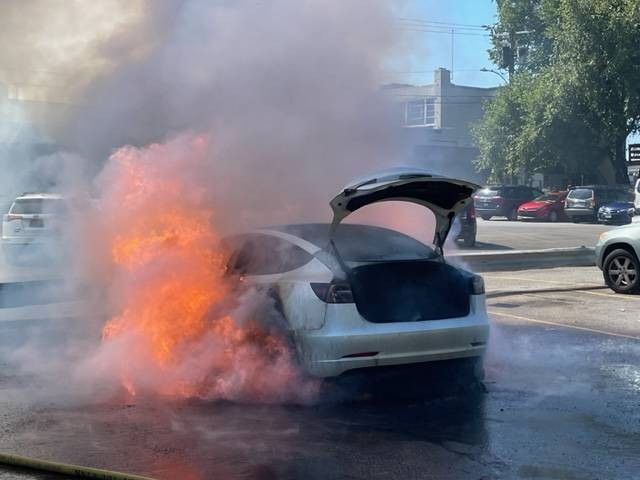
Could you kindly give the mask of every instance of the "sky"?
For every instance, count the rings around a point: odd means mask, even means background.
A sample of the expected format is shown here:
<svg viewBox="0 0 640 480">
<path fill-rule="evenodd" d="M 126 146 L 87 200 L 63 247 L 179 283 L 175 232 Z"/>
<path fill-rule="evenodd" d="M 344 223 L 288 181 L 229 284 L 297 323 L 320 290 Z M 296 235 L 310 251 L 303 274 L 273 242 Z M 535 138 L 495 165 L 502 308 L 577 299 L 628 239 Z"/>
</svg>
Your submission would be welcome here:
<svg viewBox="0 0 640 480">
<path fill-rule="evenodd" d="M 453 40 L 453 82 L 462 85 L 492 87 L 504 83 L 499 76 L 489 72 L 480 72 L 481 67 L 496 69 L 488 58 L 487 51 L 490 47 L 490 40 L 486 31 L 480 26 L 496 23 L 496 6 L 494 0 L 410 0 L 397 12 L 398 26 L 406 32 L 408 42 L 419 45 L 409 59 L 399 66 L 390 68 L 388 73 L 389 81 L 417 84 L 432 84 L 434 70 L 440 66 L 451 70 L 452 56 L 451 27 L 454 31 Z"/>
</svg>

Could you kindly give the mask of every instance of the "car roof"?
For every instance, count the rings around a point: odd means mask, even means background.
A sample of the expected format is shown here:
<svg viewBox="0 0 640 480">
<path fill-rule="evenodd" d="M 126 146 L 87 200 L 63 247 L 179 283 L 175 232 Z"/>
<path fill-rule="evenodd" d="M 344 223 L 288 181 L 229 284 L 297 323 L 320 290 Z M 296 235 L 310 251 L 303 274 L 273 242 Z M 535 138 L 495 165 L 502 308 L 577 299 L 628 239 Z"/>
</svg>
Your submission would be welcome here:
<svg viewBox="0 0 640 480">
<path fill-rule="evenodd" d="M 60 199 L 64 198 L 64 195 L 57 193 L 35 193 L 28 192 L 30 193 L 25 193 L 17 197 L 16 200 L 41 199 Z"/>
<path fill-rule="evenodd" d="M 287 234 L 301 238 L 320 247 L 324 247 L 329 243 L 330 223 L 304 223 L 302 224 L 287 224 L 283 225 L 266 227 L 260 230 L 265 231 L 270 230 Z M 386 233 L 394 235 L 400 235 L 411 238 L 413 238 L 396 230 L 372 225 L 364 224 L 345 223 L 340 225 L 340 231 L 345 235 L 355 235 L 367 232 Z"/>
</svg>

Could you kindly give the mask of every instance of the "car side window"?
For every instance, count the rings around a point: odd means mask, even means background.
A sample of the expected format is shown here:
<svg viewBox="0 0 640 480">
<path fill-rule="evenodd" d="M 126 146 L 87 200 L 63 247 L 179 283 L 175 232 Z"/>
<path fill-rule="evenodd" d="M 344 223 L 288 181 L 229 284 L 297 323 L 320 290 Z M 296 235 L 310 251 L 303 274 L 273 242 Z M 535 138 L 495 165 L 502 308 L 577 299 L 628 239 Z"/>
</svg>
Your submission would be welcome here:
<svg viewBox="0 0 640 480">
<path fill-rule="evenodd" d="M 622 190 L 617 190 L 615 191 L 616 201 L 625 202 L 633 202 L 633 197 L 629 192 Z"/>
<path fill-rule="evenodd" d="M 241 275 L 263 275 L 283 273 L 299 268 L 312 260 L 313 256 L 301 248 L 285 240 L 274 236 L 263 234 L 251 234 L 239 238 L 240 246 L 232 256 L 228 268 L 230 273 Z"/>
</svg>

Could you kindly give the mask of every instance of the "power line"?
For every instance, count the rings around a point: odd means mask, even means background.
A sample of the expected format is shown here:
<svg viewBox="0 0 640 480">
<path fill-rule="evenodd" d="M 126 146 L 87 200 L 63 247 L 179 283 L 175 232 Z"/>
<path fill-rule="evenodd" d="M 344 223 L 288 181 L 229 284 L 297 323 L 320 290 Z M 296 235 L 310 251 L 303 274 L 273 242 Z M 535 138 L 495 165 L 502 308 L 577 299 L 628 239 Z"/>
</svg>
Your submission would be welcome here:
<svg viewBox="0 0 640 480">
<path fill-rule="evenodd" d="M 417 28 L 409 28 L 404 26 L 400 26 L 401 29 L 408 31 L 420 32 L 425 33 L 436 33 L 449 35 L 477 36 L 490 38 L 492 36 L 490 34 L 486 34 L 456 31 L 455 29 L 449 30 L 437 30 Z"/>
<path fill-rule="evenodd" d="M 469 24 L 446 22 L 434 21 L 416 18 L 406 17 L 397 17 L 396 20 L 403 22 L 415 23 L 422 24 L 430 24 L 441 25 L 447 27 L 458 27 L 468 29 L 475 29 L 486 30 L 485 26 L 481 25 Z"/>
<path fill-rule="evenodd" d="M 417 70 L 395 71 L 388 71 L 382 73 L 389 74 L 422 74 L 433 73 L 434 69 L 429 69 L 431 70 Z M 455 69 L 456 72 L 479 72 L 481 67 L 477 67 L 479 68 L 471 69 Z"/>
</svg>

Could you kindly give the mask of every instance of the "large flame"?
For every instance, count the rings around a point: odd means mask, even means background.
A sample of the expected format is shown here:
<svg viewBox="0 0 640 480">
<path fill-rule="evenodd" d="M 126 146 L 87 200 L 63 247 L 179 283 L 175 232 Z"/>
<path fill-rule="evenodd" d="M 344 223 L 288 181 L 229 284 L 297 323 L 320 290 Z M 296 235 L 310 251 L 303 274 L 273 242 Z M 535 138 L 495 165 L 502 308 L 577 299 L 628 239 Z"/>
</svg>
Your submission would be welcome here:
<svg viewBox="0 0 640 480">
<path fill-rule="evenodd" d="M 256 292 L 242 287 L 225 275 L 226 252 L 214 227 L 216 213 L 207 202 L 208 170 L 205 166 L 208 139 L 184 137 L 165 145 L 153 145 L 145 149 L 122 148 L 113 155 L 102 177 L 104 191 L 102 216 L 112 263 L 111 284 L 113 301 L 117 312 L 104 327 L 103 337 L 123 386 L 132 394 L 148 393 L 257 401 L 308 400 L 315 389 L 315 384 L 302 380 L 283 333 L 269 323 L 269 302 Z"/>
</svg>

